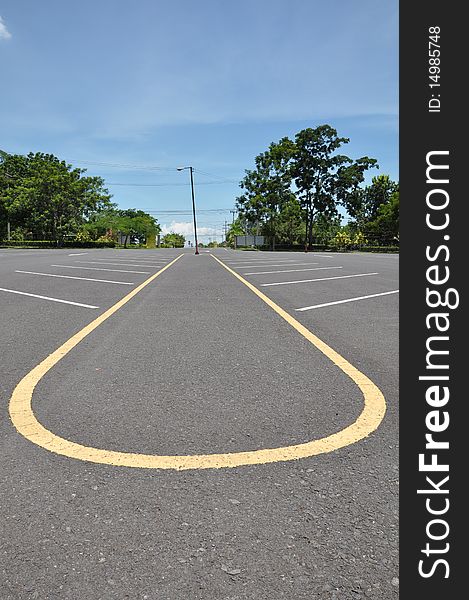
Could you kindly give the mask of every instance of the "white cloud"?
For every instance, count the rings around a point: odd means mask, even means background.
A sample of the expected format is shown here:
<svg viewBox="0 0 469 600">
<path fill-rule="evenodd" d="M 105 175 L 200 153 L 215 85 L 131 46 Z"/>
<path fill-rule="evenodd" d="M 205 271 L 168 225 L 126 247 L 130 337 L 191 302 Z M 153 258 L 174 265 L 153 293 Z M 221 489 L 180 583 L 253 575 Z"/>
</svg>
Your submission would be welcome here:
<svg viewBox="0 0 469 600">
<path fill-rule="evenodd" d="M 176 233 L 181 234 L 192 239 L 193 237 L 193 223 L 189 221 L 190 222 L 182 222 L 172 221 L 170 225 L 166 224 L 161 224 L 162 231 L 162 235 L 169 233 Z M 199 226 L 198 225 L 197 230 L 198 237 L 215 236 L 220 233 L 217 229 L 209 227 Z"/>
<path fill-rule="evenodd" d="M 5 24 L 2 17 L 0 15 L 0 39 L 8 40 L 12 37 Z"/>
<path fill-rule="evenodd" d="M 162 224 L 162 234 L 164 235 L 168 233 L 176 233 L 184 235 L 193 234 L 193 226 L 191 222 L 180 222 L 172 221 L 170 225 Z"/>
</svg>

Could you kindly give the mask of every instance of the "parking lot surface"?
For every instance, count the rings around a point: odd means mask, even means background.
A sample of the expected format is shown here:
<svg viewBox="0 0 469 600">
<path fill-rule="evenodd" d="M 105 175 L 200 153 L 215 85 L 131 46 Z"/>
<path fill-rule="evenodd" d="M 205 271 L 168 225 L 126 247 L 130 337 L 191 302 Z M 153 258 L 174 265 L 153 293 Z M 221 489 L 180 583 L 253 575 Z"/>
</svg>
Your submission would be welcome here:
<svg viewBox="0 0 469 600">
<path fill-rule="evenodd" d="M 304 599 L 398 598 L 398 255 L 230 251 L 220 248 L 195 254 L 187 249 L 129 250 L 0 250 L 0 292 L 2 349 L 0 423 L 0 544 L 1 568 L 0 598 L 10 600 L 35 598 L 100 599 Z M 362 427 L 354 437 L 343 434 L 367 412 L 368 429 Z M 311 444 L 321 451 L 311 454 L 286 450 Z M 367 402 L 367 396 L 384 399 L 385 413 Z"/>
</svg>

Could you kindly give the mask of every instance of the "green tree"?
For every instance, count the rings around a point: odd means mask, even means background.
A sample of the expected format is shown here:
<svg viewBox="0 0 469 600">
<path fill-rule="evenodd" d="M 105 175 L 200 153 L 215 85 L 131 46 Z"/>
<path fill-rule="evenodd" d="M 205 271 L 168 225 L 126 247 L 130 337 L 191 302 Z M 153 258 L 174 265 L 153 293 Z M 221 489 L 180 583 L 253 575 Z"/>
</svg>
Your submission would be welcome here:
<svg viewBox="0 0 469 600">
<path fill-rule="evenodd" d="M 305 214 L 297 198 L 293 194 L 282 206 L 277 218 L 277 238 L 280 243 L 290 245 L 301 244 L 303 235 Z"/>
<path fill-rule="evenodd" d="M 145 243 L 146 239 L 149 234 L 156 234 L 160 233 L 161 229 L 155 218 L 141 210 L 132 209 L 118 210 L 119 215 L 116 226 L 121 234 L 125 236 L 124 246 L 126 246 L 129 240 L 132 243 Z"/>
<path fill-rule="evenodd" d="M 342 230 L 341 223 L 341 216 L 337 214 L 331 216 L 323 214 L 319 214 L 316 218 L 314 227 L 315 231 L 315 238 L 318 244 L 329 245 L 338 232 Z"/>
<path fill-rule="evenodd" d="M 0 240 L 4 237 L 7 230 L 7 224 L 11 225 L 12 239 L 22 239 L 27 231 L 21 218 L 17 219 L 12 223 L 14 216 L 14 210 L 12 206 L 12 199 L 15 189 L 19 184 L 22 178 L 27 176 L 27 157 L 20 155 L 12 155 L 0 150 Z"/>
<path fill-rule="evenodd" d="M 251 226 L 258 227 L 260 223 L 264 233 L 270 237 L 271 249 L 275 249 L 276 228 L 278 215 L 287 201 L 292 199 L 291 184 L 291 176 L 289 168 L 289 164 L 293 156 L 294 146 L 290 139 L 284 137 L 279 142 L 270 144 L 269 149 L 255 157 L 255 170 L 247 170 L 240 186 L 245 192 L 235 200 L 241 218 L 246 219 Z"/>
<path fill-rule="evenodd" d="M 387 202 L 381 204 L 378 208 L 376 218 L 365 225 L 365 234 L 370 237 L 380 244 L 386 244 L 399 242 L 399 190 L 395 190 L 391 195 Z"/>
<path fill-rule="evenodd" d="M 352 219 L 352 221 L 358 230 L 362 230 L 368 223 L 373 221 L 377 218 L 381 206 L 389 203 L 394 193 L 398 191 L 398 184 L 390 179 L 389 175 L 381 175 L 372 178 L 372 184 L 363 188 L 356 188 L 349 196 L 346 203 L 347 211 Z"/>
<path fill-rule="evenodd" d="M 11 223 L 13 228 L 22 228 L 37 239 L 49 239 L 59 242 L 66 237 L 77 233 L 92 213 L 111 205 L 109 192 L 104 188 L 103 178 L 84 176 L 85 170 L 75 168 L 51 154 L 31 153 L 26 156 L 2 154 L 0 163 L 0 218 Z"/>
<path fill-rule="evenodd" d="M 236 246 L 235 245 L 235 236 L 240 235 L 244 235 L 243 223 L 239 217 L 238 217 L 229 225 L 226 236 L 227 244 L 232 247 Z"/>
<path fill-rule="evenodd" d="M 160 233 L 161 228 L 156 219 L 147 213 L 143 211 L 135 209 L 119 209 L 113 207 L 93 214 L 83 228 L 90 233 L 94 239 L 105 236 L 116 240 L 119 233 L 124 237 L 124 248 L 129 243 L 145 243 L 147 236 Z"/>
<path fill-rule="evenodd" d="M 313 232 L 315 221 L 320 214 L 328 218 L 337 216 L 339 204 L 345 204 L 351 191 L 356 189 L 363 180 L 365 170 L 377 165 L 377 161 L 366 156 L 354 161 L 350 157 L 336 153 L 340 148 L 351 140 L 344 137 L 338 137 L 336 130 L 329 125 L 322 125 L 314 129 L 308 127 L 295 135 L 295 150 L 291 168 L 291 172 L 298 190 L 301 204 L 305 210 L 306 218 L 305 250 L 312 245 L 313 239 Z"/>
<path fill-rule="evenodd" d="M 185 244 L 185 236 L 181 234 L 171 232 L 167 234 L 162 238 L 162 246 L 164 247 L 179 248 L 183 248 Z"/>
</svg>

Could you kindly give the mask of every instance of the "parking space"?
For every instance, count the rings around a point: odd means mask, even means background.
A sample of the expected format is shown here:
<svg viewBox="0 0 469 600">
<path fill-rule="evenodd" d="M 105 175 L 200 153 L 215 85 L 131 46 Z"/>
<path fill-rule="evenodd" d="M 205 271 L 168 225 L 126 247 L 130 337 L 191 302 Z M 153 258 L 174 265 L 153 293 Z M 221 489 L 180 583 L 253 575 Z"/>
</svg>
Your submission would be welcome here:
<svg viewBox="0 0 469 600">
<path fill-rule="evenodd" d="M 390 255 L 340 254 L 296 254 L 294 258 L 288 253 L 264 253 L 251 259 L 240 258 L 238 253 L 231 252 L 229 258 L 220 256 L 228 266 L 273 297 L 279 300 L 282 305 L 289 309 L 303 311 L 309 307 L 338 306 L 347 302 L 371 301 L 378 302 L 386 296 L 398 294 L 398 257 Z"/>
<path fill-rule="evenodd" d="M 0 252 L 0 273 L 2 283 L 0 287 L 1 300 L 4 311 L 8 311 L 8 307 L 16 309 L 18 301 L 25 310 L 36 310 L 35 302 L 51 302 L 72 307 L 95 310 L 109 306 L 121 296 L 166 265 L 177 256 L 177 252 L 160 250 L 158 251 L 94 250 L 79 252 L 71 252 L 66 250 L 12 251 Z"/>
<path fill-rule="evenodd" d="M 363 331 L 378 330 L 385 324 L 393 328 L 392 335 L 397 335 L 397 312 L 399 291 L 398 274 L 398 256 L 332 253 L 244 252 L 229 250 L 217 250 L 213 253 L 218 255 L 228 267 L 252 283 L 307 326 L 336 337 L 339 331 L 343 332 L 344 343 L 359 339 Z M 39 308 L 38 303 L 51 303 L 58 319 L 67 319 L 72 310 L 95 313 L 107 308 L 181 254 L 182 250 L 88 250 L 80 251 L 60 250 L 0 251 L 0 272 L 1 276 L 0 297 L 4 314 L 17 321 L 20 310 L 32 313 L 49 309 Z"/>
<path fill-rule="evenodd" d="M 9 367 L 4 362 L 3 383 L 8 377 L 17 381 L 42 358 L 46 356 L 71 335 L 85 326 L 181 254 L 181 250 L 136 251 L 132 250 L 53 250 L 6 250 L 0 252 L 0 309 L 2 314 L 1 339 Z M 8 394 L 0 383 L 0 397 L 6 401 L 0 407 L 0 424 L 7 419 L 6 404 Z M 97 265 L 85 265 L 79 262 L 85 259 L 100 263 Z M 118 270 L 114 271 L 90 271 L 88 267 Z M 138 266 L 132 268 L 123 265 L 130 261 Z M 108 280 L 119 283 L 111 283 L 93 280 Z M 118 262 L 120 266 L 109 265 L 110 262 Z M 144 293 L 138 300 L 144 302 Z"/>
<path fill-rule="evenodd" d="M 216 254 L 228 267 L 252 284 L 309 329 L 360 367 L 384 389 L 386 396 L 392 397 L 396 395 L 398 376 L 398 312 L 399 294 L 398 255 L 355 253 L 317 253 L 257 252 L 225 251 Z M 397 404 L 391 403 L 391 413 L 397 419 Z"/>
</svg>

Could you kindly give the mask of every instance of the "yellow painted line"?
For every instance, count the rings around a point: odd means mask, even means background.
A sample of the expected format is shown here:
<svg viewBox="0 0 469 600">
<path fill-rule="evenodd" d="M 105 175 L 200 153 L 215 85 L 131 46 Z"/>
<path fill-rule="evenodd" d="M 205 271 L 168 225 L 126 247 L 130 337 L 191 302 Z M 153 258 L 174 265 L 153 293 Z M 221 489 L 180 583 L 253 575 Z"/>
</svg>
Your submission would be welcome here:
<svg viewBox="0 0 469 600">
<path fill-rule="evenodd" d="M 265 295 L 218 259 L 212 255 L 215 260 L 236 277 L 325 355 L 355 382 L 362 392 L 364 399 L 364 408 L 355 422 L 342 430 L 326 437 L 300 444 L 283 447 L 233 453 L 190 455 L 152 455 L 114 451 L 84 446 L 62 438 L 49 431 L 38 422 L 32 410 L 32 396 L 36 386 L 43 376 L 82 340 L 165 270 L 171 266 L 180 256 L 147 280 L 70 339 L 37 366 L 22 379 L 14 391 L 10 401 L 10 416 L 17 431 L 32 442 L 52 452 L 72 458 L 103 464 L 142 468 L 183 470 L 194 469 L 227 468 L 294 460 L 333 451 L 358 441 L 376 430 L 384 416 L 386 408 L 384 397 L 375 384 L 346 360 L 302 325 Z"/>
</svg>

